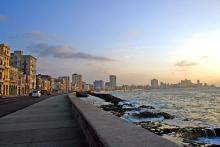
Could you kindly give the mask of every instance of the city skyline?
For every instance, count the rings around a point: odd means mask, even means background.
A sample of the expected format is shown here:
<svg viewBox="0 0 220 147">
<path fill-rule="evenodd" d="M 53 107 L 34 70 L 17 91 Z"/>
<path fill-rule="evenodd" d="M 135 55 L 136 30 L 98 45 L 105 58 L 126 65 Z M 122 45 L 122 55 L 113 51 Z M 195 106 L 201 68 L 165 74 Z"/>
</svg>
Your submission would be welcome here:
<svg viewBox="0 0 220 147">
<path fill-rule="evenodd" d="M 24 0 L 22 1 L 14 0 L 12 6 L 10 0 L 2 0 L 0 8 L 0 29 L 1 35 L 0 37 L 1 43 L 8 43 L 12 52 L 16 50 L 23 50 L 28 54 L 32 54 L 38 58 L 38 73 L 47 74 L 57 77 L 61 75 L 66 75 L 70 76 L 73 73 L 80 73 L 88 83 L 92 83 L 96 79 L 108 80 L 108 75 L 112 74 L 117 75 L 119 85 L 128 84 L 144 85 L 149 84 L 150 80 L 155 78 L 168 83 L 175 83 L 186 78 L 194 81 L 199 80 L 220 86 L 220 68 L 220 61 L 218 57 L 220 44 L 219 43 L 220 32 L 219 28 L 220 22 L 220 2 L 215 0 L 207 1 L 200 0 L 184 1 L 177 2 L 173 0 L 163 1 L 119 1 L 72 1 L 28 1 Z"/>
</svg>

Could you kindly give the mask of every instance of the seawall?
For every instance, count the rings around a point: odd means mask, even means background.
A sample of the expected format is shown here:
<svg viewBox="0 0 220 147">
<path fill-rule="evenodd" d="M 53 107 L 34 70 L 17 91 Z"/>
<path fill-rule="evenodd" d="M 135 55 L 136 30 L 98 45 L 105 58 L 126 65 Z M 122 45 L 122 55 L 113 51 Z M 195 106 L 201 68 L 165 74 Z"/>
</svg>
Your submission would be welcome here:
<svg viewBox="0 0 220 147">
<path fill-rule="evenodd" d="M 77 98 L 73 94 L 69 94 L 68 97 L 72 104 L 72 108 L 75 113 L 75 116 L 85 136 L 88 143 L 91 147 L 162 147 L 179 147 L 179 145 L 159 136 L 156 135 L 142 128 L 119 118 L 115 116 L 108 112 L 102 110 L 93 105 L 87 103 Z"/>
</svg>

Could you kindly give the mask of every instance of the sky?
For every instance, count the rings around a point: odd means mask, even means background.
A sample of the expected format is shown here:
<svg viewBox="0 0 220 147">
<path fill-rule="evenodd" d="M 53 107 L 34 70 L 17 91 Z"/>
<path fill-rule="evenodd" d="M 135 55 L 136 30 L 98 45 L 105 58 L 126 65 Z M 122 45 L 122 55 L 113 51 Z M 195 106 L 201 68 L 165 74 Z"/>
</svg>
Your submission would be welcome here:
<svg viewBox="0 0 220 147">
<path fill-rule="evenodd" d="M 118 84 L 149 84 L 151 79 L 156 78 L 164 82 L 175 83 L 185 78 L 190 79 L 194 82 L 198 79 L 202 82 L 206 82 L 220 86 L 220 0 L 112 0 L 9 0 L 0 0 L 0 43 L 7 43 L 10 47 L 12 52 L 16 50 L 24 50 L 25 54 L 30 54 L 38 58 L 37 69 L 38 73 L 49 74 L 55 77 L 77 73 L 82 74 L 84 81 L 91 83 L 95 80 L 103 80 L 108 81 L 108 77 L 111 73 L 117 75 L 117 80 Z"/>
</svg>

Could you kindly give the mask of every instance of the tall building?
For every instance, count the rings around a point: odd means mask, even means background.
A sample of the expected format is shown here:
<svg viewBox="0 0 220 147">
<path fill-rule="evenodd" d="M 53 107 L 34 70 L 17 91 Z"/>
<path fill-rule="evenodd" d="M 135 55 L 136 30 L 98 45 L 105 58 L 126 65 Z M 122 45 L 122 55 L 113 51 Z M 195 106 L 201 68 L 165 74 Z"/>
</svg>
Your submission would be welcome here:
<svg viewBox="0 0 220 147">
<path fill-rule="evenodd" d="M 90 91 L 90 85 L 85 82 L 83 82 L 83 87 L 82 85 L 83 91 Z"/>
<path fill-rule="evenodd" d="M 151 82 L 151 88 L 158 88 L 159 87 L 158 82 L 158 80 L 156 79 L 152 79 Z"/>
<path fill-rule="evenodd" d="M 52 92 L 52 77 L 49 75 L 44 75 L 38 74 L 36 80 L 36 89 L 40 90 L 44 90 L 50 93 Z"/>
<path fill-rule="evenodd" d="M 18 84 L 19 80 L 19 70 L 16 68 L 12 66 L 10 66 L 10 73 L 9 71 L 10 75 L 10 79 L 9 94 L 12 95 L 18 95 L 18 88 L 19 84 L 18 86 L 19 82 Z"/>
<path fill-rule="evenodd" d="M 104 90 L 105 88 L 104 81 L 100 80 L 95 80 L 93 84 L 94 84 L 94 89 L 97 91 Z"/>
<path fill-rule="evenodd" d="M 8 96 L 9 94 L 10 79 L 9 75 L 10 71 L 9 72 L 10 68 L 9 64 L 10 60 L 10 48 L 7 44 L 3 43 L 4 44 L 0 44 L 0 70 L 1 70 L 0 74 L 1 74 L 0 76 L 2 80 L 1 81 L 0 88 L 2 96 L 3 95 Z"/>
<path fill-rule="evenodd" d="M 109 76 L 110 86 L 112 90 L 115 90 L 117 85 L 116 84 L 116 75 L 111 75 Z"/>
<path fill-rule="evenodd" d="M 73 75 L 72 73 L 72 84 L 71 82 L 72 91 L 78 91 L 82 90 L 82 75 L 74 73 Z"/>
<path fill-rule="evenodd" d="M 26 83 L 25 88 L 25 94 L 32 92 L 32 90 L 36 89 L 36 71 L 37 59 L 31 55 L 25 55 L 24 56 L 23 51 L 14 51 L 14 53 L 11 53 L 11 57 L 10 64 L 11 65 L 17 68 L 21 71 L 22 71 L 25 76 Z"/>
<path fill-rule="evenodd" d="M 59 77 L 57 78 L 61 80 L 59 81 L 62 81 L 64 87 L 63 91 L 66 93 L 70 92 L 70 77 L 68 76 L 61 76 L 63 77 Z"/>
<path fill-rule="evenodd" d="M 191 80 L 190 80 L 184 79 L 186 80 L 181 80 L 181 83 L 180 81 L 179 86 L 180 88 L 184 88 L 193 87 L 193 82 L 192 84 Z"/>
<path fill-rule="evenodd" d="M 53 78 L 52 81 L 52 91 L 55 93 L 64 93 L 64 90 L 63 79 L 61 79 Z"/>
</svg>

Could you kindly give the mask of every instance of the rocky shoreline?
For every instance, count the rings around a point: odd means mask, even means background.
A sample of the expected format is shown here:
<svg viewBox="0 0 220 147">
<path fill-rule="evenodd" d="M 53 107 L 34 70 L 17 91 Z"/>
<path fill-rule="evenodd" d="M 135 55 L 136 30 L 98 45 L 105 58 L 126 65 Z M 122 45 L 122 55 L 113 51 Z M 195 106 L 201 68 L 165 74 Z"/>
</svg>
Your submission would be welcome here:
<svg viewBox="0 0 220 147">
<path fill-rule="evenodd" d="M 213 147 L 219 145 L 212 144 L 208 144 L 196 141 L 198 140 L 196 139 L 203 137 L 203 138 L 214 137 L 220 136 L 220 128 L 216 128 L 212 129 L 208 128 L 195 126 L 189 127 L 183 127 L 171 125 L 164 122 L 162 120 L 173 119 L 176 117 L 166 112 L 161 112 L 155 109 L 153 106 L 143 105 L 136 107 L 129 103 L 129 102 L 116 97 L 109 94 L 94 93 L 90 93 L 90 95 L 98 97 L 112 104 L 107 105 L 103 105 L 99 106 L 104 110 L 109 111 L 113 114 L 121 118 L 125 119 L 154 133 L 161 136 L 166 135 L 171 136 L 175 138 L 181 138 L 181 140 L 180 144 L 184 146 L 208 146 Z M 186 119 L 182 121 L 189 121 Z"/>
</svg>

